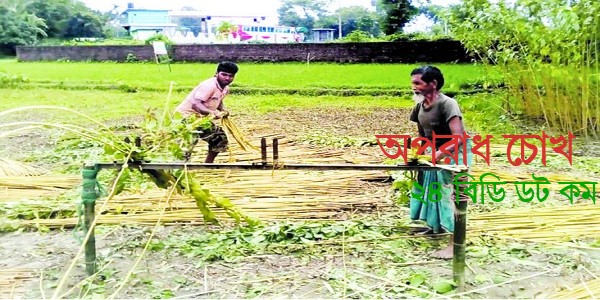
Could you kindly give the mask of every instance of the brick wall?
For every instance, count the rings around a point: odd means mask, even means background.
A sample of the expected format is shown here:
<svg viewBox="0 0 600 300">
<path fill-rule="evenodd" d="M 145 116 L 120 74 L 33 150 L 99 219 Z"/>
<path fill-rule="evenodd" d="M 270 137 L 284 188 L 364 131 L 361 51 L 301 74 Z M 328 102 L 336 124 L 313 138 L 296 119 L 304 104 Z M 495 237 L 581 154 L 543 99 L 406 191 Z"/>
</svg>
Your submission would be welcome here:
<svg viewBox="0 0 600 300">
<path fill-rule="evenodd" d="M 409 42 L 379 43 L 336 43 L 314 44 L 305 43 L 299 44 L 222 44 L 200 45 L 176 45 L 172 47 L 172 54 L 174 61 L 205 62 L 215 62 L 223 60 L 268 62 L 304 61 L 309 57 L 311 62 L 329 62 L 350 63 L 354 62 L 369 63 L 403 63 L 426 62 L 469 62 L 470 60 L 461 44 L 456 41 L 411 41 Z M 152 46 L 48 46 L 44 47 L 26 46 L 21 46 L 16 48 L 18 60 L 25 61 L 54 60 L 87 61 L 125 61 L 130 52 L 140 60 L 154 60 Z"/>
<path fill-rule="evenodd" d="M 128 54 L 131 53 L 136 56 L 138 60 L 154 60 L 154 55 L 152 46 L 142 45 L 134 45 L 130 46 L 17 46 L 17 59 L 21 61 L 54 61 L 58 60 L 81 61 L 126 61 Z"/>
</svg>

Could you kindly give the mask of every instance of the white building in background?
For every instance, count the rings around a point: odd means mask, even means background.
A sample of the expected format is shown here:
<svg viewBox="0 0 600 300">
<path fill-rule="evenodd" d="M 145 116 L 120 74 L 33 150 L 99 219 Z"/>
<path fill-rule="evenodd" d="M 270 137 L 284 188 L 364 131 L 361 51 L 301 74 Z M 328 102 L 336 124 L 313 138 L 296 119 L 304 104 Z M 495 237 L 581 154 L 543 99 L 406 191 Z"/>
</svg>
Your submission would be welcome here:
<svg viewBox="0 0 600 300">
<path fill-rule="evenodd" d="M 278 25 L 275 20 L 265 16 L 248 16 L 214 15 L 209 12 L 199 10 L 187 11 L 136 9 L 131 2 L 123 13 L 126 17 L 125 22 L 122 26 L 129 31 L 130 35 L 135 39 L 144 40 L 158 33 L 162 33 L 177 44 L 237 43 L 294 43 L 303 42 L 305 29 Z M 197 20 L 200 27 L 199 33 L 195 35 L 189 28 L 178 26 L 178 21 L 184 18 Z M 220 36 L 217 29 L 223 21 L 234 25 L 238 28 L 227 36 Z"/>
</svg>

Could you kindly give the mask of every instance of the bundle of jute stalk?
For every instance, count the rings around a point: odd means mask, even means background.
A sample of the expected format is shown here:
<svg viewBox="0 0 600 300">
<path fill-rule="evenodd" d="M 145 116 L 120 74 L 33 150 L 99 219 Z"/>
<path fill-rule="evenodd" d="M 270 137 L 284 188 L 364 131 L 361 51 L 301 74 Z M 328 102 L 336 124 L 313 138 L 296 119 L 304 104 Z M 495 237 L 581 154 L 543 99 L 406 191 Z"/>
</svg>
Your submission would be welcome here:
<svg viewBox="0 0 600 300">
<path fill-rule="evenodd" d="M 272 197 L 256 199 L 239 199 L 235 202 L 235 206 L 250 215 L 261 220 L 341 220 L 346 219 L 351 215 L 361 211 L 368 211 L 373 212 L 382 210 L 391 205 L 380 197 L 375 197 L 371 194 L 364 194 L 351 197 L 329 196 L 295 197 Z M 112 199 L 105 210 L 97 212 L 99 216 L 98 224 L 131 224 L 154 225 L 158 220 L 165 225 L 172 225 L 185 223 L 192 224 L 198 224 L 202 221 L 198 218 L 198 209 L 193 199 L 185 195 L 174 195 L 165 208 L 164 204 L 165 196 L 163 191 L 153 191 L 142 195 L 119 195 Z M 72 227 L 77 224 L 79 218 L 73 217 L 62 218 L 23 220 L 14 221 L 20 226 L 25 227 L 45 226 L 51 228 Z M 214 218 L 222 220 L 230 216 L 225 209 L 217 207 L 210 211 Z"/>
<path fill-rule="evenodd" d="M 0 201 L 28 199 L 37 199 L 48 196 L 56 196 L 69 190 L 77 187 L 81 182 L 81 176 L 55 175 L 41 175 L 39 176 L 14 176 L 4 177 L 0 176 Z"/>
<path fill-rule="evenodd" d="M 242 150 L 247 151 L 252 150 L 257 151 L 260 149 L 249 142 L 241 131 L 229 117 L 226 116 L 221 119 L 222 126 L 226 128 L 226 129 L 230 134 L 237 142 L 240 146 Z"/>
<path fill-rule="evenodd" d="M 576 286 L 572 290 L 566 289 L 554 294 L 548 298 L 553 299 L 594 299 L 595 295 L 600 295 L 600 277 L 595 279 L 587 282 L 583 282 Z"/>
<path fill-rule="evenodd" d="M 0 177 L 0 187 L 5 187 L 13 189 L 21 189 L 54 190 L 58 189 L 63 190 L 75 188 L 81 181 L 81 176 L 65 175 L 45 175 L 43 176 L 12 176 Z"/>
<path fill-rule="evenodd" d="M 503 210 L 482 214 L 476 214 L 469 218 L 469 232 L 501 238 L 525 241 L 556 243 L 563 243 L 572 241 L 576 239 L 593 238 L 600 235 L 600 206 L 591 204 L 583 205 L 568 205 L 535 209 L 528 208 Z"/>
<path fill-rule="evenodd" d="M 36 168 L 26 164 L 12 160 L 4 158 L 0 158 L 0 177 L 13 176 L 38 176 L 47 173 L 48 171 L 40 168 Z"/>
</svg>

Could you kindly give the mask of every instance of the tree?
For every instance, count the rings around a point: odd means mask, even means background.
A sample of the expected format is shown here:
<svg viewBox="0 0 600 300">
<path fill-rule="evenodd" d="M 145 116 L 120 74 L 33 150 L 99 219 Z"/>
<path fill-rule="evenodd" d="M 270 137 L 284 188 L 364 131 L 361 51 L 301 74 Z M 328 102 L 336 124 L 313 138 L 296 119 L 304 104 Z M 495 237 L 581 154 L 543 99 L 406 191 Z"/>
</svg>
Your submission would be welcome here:
<svg viewBox="0 0 600 300">
<path fill-rule="evenodd" d="M 279 23 L 286 26 L 303 27 L 307 28 L 309 30 L 314 28 L 315 22 L 320 18 L 325 15 L 326 11 L 325 8 L 327 4 L 324 0 L 282 0 L 282 4 L 278 11 Z"/>
<path fill-rule="evenodd" d="M 87 37 L 104 37 L 105 35 L 103 31 L 106 21 L 99 16 L 90 12 L 77 12 L 74 16 L 70 17 L 67 21 L 63 32 L 62 37 L 68 38 Z"/>
<path fill-rule="evenodd" d="M 346 36 L 350 33 L 357 30 L 368 34 L 372 36 L 378 36 L 382 33 L 379 27 L 378 17 L 376 13 L 370 11 L 362 6 L 352 6 L 341 8 L 332 15 L 328 15 L 321 18 L 316 22 L 316 26 L 321 27 L 334 29 L 337 31 L 339 27 L 339 19 L 341 19 L 342 29 L 342 36 Z"/>
<path fill-rule="evenodd" d="M 73 0 L 30 0 L 26 6 L 27 11 L 44 20 L 47 25 L 46 34 L 50 37 L 58 38 L 89 37 L 105 37 L 104 27 L 108 20 L 107 16 L 92 10 L 79 1 Z"/>
<path fill-rule="evenodd" d="M 379 0 L 376 5 L 377 10 L 382 15 L 380 22 L 382 31 L 387 35 L 401 32 L 404 26 L 418 11 L 415 7 L 411 5 L 410 0 Z"/>
<path fill-rule="evenodd" d="M 431 33 L 435 35 L 449 35 L 448 28 L 447 23 L 448 25 L 447 16 L 450 12 L 451 8 L 449 7 L 438 5 L 427 5 L 429 4 L 420 6 L 418 10 L 420 15 L 424 15 L 425 16 L 434 22 L 434 24 L 431 28 Z"/>
<path fill-rule="evenodd" d="M 121 24 L 125 23 L 125 16 L 118 11 L 119 5 L 113 3 L 113 9 L 107 12 L 102 15 L 103 19 L 108 20 L 105 24 L 103 31 L 106 36 L 110 38 L 117 37 L 117 38 L 122 37 L 131 37 L 126 29 L 123 28 Z"/>
<path fill-rule="evenodd" d="M 72 5 L 69 0 L 32 0 L 27 6 L 27 11 L 44 20 L 47 26 L 46 33 L 48 37 L 55 38 L 62 37 L 65 27 L 67 19 L 72 13 L 73 10 Z"/>
<path fill-rule="evenodd" d="M 46 26 L 43 20 L 21 9 L 21 7 L 14 7 L 9 8 L 0 4 L 0 46 L 12 48 L 17 45 L 31 45 L 36 43 L 39 36 L 45 36 L 45 32 Z"/>
<path fill-rule="evenodd" d="M 237 32 L 238 28 L 237 25 L 234 24 L 230 22 L 224 21 L 221 21 L 216 29 L 217 33 L 219 39 L 227 39 L 230 33 L 231 34 Z"/>
</svg>

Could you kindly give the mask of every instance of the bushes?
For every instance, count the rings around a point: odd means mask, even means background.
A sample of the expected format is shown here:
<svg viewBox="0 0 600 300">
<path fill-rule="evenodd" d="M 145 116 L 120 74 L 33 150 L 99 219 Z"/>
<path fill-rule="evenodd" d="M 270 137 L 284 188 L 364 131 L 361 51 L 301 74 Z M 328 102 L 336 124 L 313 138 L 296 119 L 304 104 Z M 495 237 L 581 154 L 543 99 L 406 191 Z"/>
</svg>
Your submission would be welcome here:
<svg viewBox="0 0 600 300">
<path fill-rule="evenodd" d="M 28 82 L 29 80 L 25 77 L 21 75 L 11 75 L 7 73 L 0 72 L 0 87 L 11 87 L 18 86 L 19 84 Z"/>
<path fill-rule="evenodd" d="M 357 30 L 355 30 L 343 38 L 342 37 L 342 42 L 369 42 L 373 40 L 369 33 L 363 31 Z"/>
<path fill-rule="evenodd" d="M 390 42 L 394 42 L 417 41 L 436 41 L 449 40 L 447 41 L 456 40 L 451 37 L 443 35 L 430 35 L 422 33 L 412 33 L 408 34 L 402 33 L 398 33 L 382 37 L 383 41 Z"/>
<path fill-rule="evenodd" d="M 150 37 L 144 41 L 144 44 L 148 44 L 149 45 L 156 41 L 161 41 L 165 43 L 165 45 L 170 46 L 174 44 L 174 42 L 169 39 L 169 38 L 162 34 L 157 34 Z"/>
</svg>

